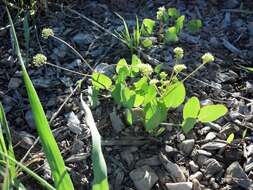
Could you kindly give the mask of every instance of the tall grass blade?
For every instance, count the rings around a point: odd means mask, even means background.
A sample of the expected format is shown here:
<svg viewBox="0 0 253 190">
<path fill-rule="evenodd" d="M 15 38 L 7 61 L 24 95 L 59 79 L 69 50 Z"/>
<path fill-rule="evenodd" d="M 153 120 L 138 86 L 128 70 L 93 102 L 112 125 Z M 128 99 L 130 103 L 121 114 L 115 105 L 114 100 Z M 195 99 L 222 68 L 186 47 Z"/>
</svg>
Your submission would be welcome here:
<svg viewBox="0 0 253 190">
<path fill-rule="evenodd" d="M 86 121 L 88 126 L 90 127 L 92 139 L 92 158 L 93 168 L 94 178 L 93 183 L 92 190 L 109 190 L 109 187 L 107 175 L 107 169 L 105 160 L 102 152 L 101 143 L 101 138 L 99 133 L 97 129 L 90 109 L 88 105 L 84 102 L 82 98 L 82 93 L 80 98 L 81 102 L 81 106 L 84 111 L 85 111 L 86 115 Z"/>
<path fill-rule="evenodd" d="M 28 94 L 29 100 L 31 106 L 34 119 L 36 124 L 36 128 L 40 137 L 43 149 L 52 172 L 53 177 L 56 189 L 59 190 L 74 190 L 73 184 L 67 171 L 61 154 L 54 137 L 48 123 L 47 119 L 40 101 L 35 89 L 31 81 L 24 64 L 23 58 L 22 58 L 17 38 L 12 20 L 9 12 L 6 7 L 11 27 L 11 32 L 14 39 L 15 47 L 18 58 L 21 66 L 23 78 L 26 88 Z"/>
<path fill-rule="evenodd" d="M 10 156 L 11 157 L 15 159 L 12 143 L 11 135 L 10 132 L 6 118 L 5 114 L 4 109 L 1 103 L 0 104 L 0 150 L 4 152 Z M 9 171 L 8 171 L 10 179 L 9 180 L 13 182 L 16 176 L 15 169 L 15 163 L 11 162 L 9 162 L 9 160 L 2 159 L 4 160 L 8 163 L 8 167 Z M 5 137 L 4 139 L 4 135 L 5 133 Z"/>
</svg>

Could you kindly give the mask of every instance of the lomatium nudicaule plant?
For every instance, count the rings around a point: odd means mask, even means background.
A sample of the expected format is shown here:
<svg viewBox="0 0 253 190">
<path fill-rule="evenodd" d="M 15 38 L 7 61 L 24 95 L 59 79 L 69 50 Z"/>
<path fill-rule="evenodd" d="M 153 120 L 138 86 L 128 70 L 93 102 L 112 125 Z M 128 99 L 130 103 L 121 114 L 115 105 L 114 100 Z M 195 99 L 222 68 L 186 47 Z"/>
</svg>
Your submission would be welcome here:
<svg viewBox="0 0 253 190">
<path fill-rule="evenodd" d="M 116 72 L 112 80 L 104 74 L 93 71 L 92 78 L 93 91 L 91 93 L 92 100 L 97 101 L 98 92 L 102 90 L 109 90 L 114 101 L 124 109 L 126 114 L 126 120 L 129 125 L 133 125 L 134 119 L 133 109 L 140 108 L 137 110 L 142 110 L 143 116 L 142 121 L 147 132 L 155 132 L 159 129 L 158 126 L 168 118 L 167 114 L 168 110 L 172 110 L 177 108 L 182 105 L 185 100 L 186 92 L 184 84 L 185 80 L 189 78 L 204 65 L 214 61 L 214 56 L 210 53 L 206 53 L 201 57 L 202 63 L 192 72 L 184 78 L 180 80 L 179 76 L 181 72 L 188 68 L 180 62 L 184 56 L 184 52 L 182 48 L 178 47 L 173 50 L 174 52 L 175 64 L 169 78 L 167 72 L 161 70 L 156 68 L 153 69 L 151 65 L 143 63 L 137 56 L 133 54 L 131 64 L 128 64 L 125 59 L 120 59 L 116 66 Z M 208 105 L 201 108 L 197 97 L 193 97 L 188 100 L 184 107 L 182 129 L 186 134 L 199 122 L 211 122 L 221 117 L 227 113 L 227 108 L 223 105 Z"/>
</svg>

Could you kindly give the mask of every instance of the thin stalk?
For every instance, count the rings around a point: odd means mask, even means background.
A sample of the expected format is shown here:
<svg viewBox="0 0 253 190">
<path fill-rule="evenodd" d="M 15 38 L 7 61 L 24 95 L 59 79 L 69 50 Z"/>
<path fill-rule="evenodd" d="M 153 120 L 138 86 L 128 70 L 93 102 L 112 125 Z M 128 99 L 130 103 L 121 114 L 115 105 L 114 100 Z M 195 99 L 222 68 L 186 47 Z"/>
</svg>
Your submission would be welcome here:
<svg viewBox="0 0 253 190">
<path fill-rule="evenodd" d="M 51 66 L 54 67 L 55 67 L 62 70 L 76 74 L 83 76 L 87 76 L 91 77 L 92 75 L 80 73 L 81 72 L 74 71 L 60 66 L 47 62 L 46 64 Z"/>
<path fill-rule="evenodd" d="M 88 66 L 91 71 L 95 71 L 94 70 L 89 64 L 77 50 L 65 41 L 62 39 L 58 37 L 53 35 L 54 36 L 50 36 L 59 41 L 68 47 L 78 56 L 79 56 L 83 63 L 84 63 Z"/>
</svg>

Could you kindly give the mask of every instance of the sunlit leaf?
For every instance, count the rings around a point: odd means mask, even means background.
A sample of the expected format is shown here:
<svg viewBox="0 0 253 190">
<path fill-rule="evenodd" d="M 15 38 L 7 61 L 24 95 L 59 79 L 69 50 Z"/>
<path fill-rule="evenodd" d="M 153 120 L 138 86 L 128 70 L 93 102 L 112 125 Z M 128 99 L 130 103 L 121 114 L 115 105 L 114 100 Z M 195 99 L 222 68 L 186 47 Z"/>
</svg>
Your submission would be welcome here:
<svg viewBox="0 0 253 190">
<path fill-rule="evenodd" d="M 165 35 L 165 40 L 168 42 L 174 42 L 178 41 L 177 31 L 176 27 L 169 27 L 166 32 Z"/>
<path fill-rule="evenodd" d="M 234 135 L 235 137 L 234 133 L 231 133 L 228 137 L 226 141 L 227 141 L 228 145 L 229 144 L 234 140 Z"/>
<path fill-rule="evenodd" d="M 95 72 L 93 72 L 92 77 L 92 84 L 95 88 L 100 89 L 109 89 L 111 87 L 112 83 L 111 79 L 107 76 L 101 73 Z"/>
<path fill-rule="evenodd" d="M 197 97 L 193 97 L 188 100 L 188 101 L 185 105 L 183 111 L 183 119 L 192 118 L 197 118 L 197 117 L 199 113 L 200 107 L 200 103 Z"/>
<path fill-rule="evenodd" d="M 148 48 L 152 46 L 152 40 L 151 40 L 147 38 L 142 41 L 142 45 L 144 48 Z"/>
<path fill-rule="evenodd" d="M 184 24 L 185 16 L 183 15 L 179 17 L 176 21 L 176 26 L 175 24 L 176 32 L 177 34 L 181 32 L 183 28 Z"/>
<path fill-rule="evenodd" d="M 144 36 L 148 36 L 152 34 L 153 32 L 153 30 L 155 25 L 155 21 L 151 19 L 146 18 L 142 20 L 144 21 L 143 22 L 141 28 L 141 34 Z"/>
<path fill-rule="evenodd" d="M 179 13 L 177 9 L 175 8 L 169 8 L 168 11 L 168 16 L 173 18 L 177 18 L 179 15 Z"/>
<path fill-rule="evenodd" d="M 192 19 L 194 20 L 190 20 L 188 23 L 188 30 L 193 33 L 195 33 L 199 31 L 201 29 L 202 25 L 202 21 L 198 19 Z"/>
<path fill-rule="evenodd" d="M 208 105 L 201 108 L 199 113 L 198 118 L 201 122 L 210 122 L 214 121 L 218 119 L 226 114 L 228 110 L 227 109 L 224 105 L 219 104 L 217 105 Z"/>
</svg>

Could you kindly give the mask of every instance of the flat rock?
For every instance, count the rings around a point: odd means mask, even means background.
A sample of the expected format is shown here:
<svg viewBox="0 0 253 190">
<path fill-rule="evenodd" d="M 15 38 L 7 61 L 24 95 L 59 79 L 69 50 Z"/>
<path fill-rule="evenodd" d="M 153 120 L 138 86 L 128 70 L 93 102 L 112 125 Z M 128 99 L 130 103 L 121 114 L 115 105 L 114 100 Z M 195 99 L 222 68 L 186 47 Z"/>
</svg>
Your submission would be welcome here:
<svg viewBox="0 0 253 190">
<path fill-rule="evenodd" d="M 170 176 L 173 180 L 175 182 L 185 182 L 186 180 L 185 176 L 183 172 L 180 167 L 176 164 L 167 159 L 167 157 L 161 153 L 159 159 L 160 157 L 160 160 L 168 172 Z"/>
<path fill-rule="evenodd" d="M 188 155 L 192 152 L 195 142 L 195 140 L 193 139 L 187 139 L 189 140 L 185 140 L 179 145 L 179 149 L 184 152 L 184 153 Z"/>
<path fill-rule="evenodd" d="M 204 167 L 206 171 L 205 172 L 206 177 L 207 175 L 211 176 L 219 172 L 223 169 L 222 165 L 216 160 L 212 158 L 210 159 L 209 159 L 203 163 L 203 167 Z"/>
<path fill-rule="evenodd" d="M 238 187 L 238 186 L 242 188 L 249 189 L 252 187 L 252 180 L 250 180 L 240 165 L 238 161 L 235 161 L 227 168 L 225 176 L 225 181 L 226 179 L 227 183 Z"/>
<path fill-rule="evenodd" d="M 153 169 L 146 165 L 135 169 L 130 172 L 130 177 L 134 183 L 137 190 L 151 190 L 151 189 L 158 180 L 158 178 L 156 174 L 153 170 Z"/>
<path fill-rule="evenodd" d="M 90 45 L 88 44 L 92 43 L 93 39 L 93 36 L 90 34 L 79 33 L 77 34 L 73 37 L 73 41 L 80 45 Z"/>
<path fill-rule="evenodd" d="M 226 142 L 209 142 L 201 146 L 202 149 L 209 150 L 217 150 L 225 147 L 226 146 Z"/>
<path fill-rule="evenodd" d="M 192 182 L 182 182 L 178 183 L 167 183 L 165 184 L 167 189 L 168 190 L 192 190 L 193 185 Z"/>
<path fill-rule="evenodd" d="M 199 170 L 199 167 L 193 160 L 189 162 L 189 165 L 192 172 L 195 172 Z"/>
</svg>

